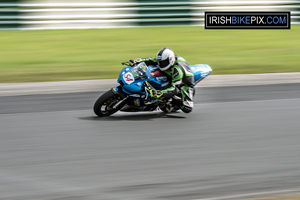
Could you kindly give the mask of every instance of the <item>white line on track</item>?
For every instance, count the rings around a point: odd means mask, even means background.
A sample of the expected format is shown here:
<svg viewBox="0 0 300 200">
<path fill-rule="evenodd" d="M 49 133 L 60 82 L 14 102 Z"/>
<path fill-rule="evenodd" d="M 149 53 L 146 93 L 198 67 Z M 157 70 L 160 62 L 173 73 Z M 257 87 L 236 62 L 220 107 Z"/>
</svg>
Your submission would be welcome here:
<svg viewBox="0 0 300 200">
<path fill-rule="evenodd" d="M 300 192 L 300 188 L 296 189 L 283 190 L 271 191 L 265 192 L 251 193 L 241 194 L 228 196 L 218 197 L 209 198 L 199 199 L 192 199 L 195 200 L 222 200 L 231 199 L 242 198 L 255 197 L 265 195 L 272 195 L 276 194 L 291 193 Z"/>
</svg>

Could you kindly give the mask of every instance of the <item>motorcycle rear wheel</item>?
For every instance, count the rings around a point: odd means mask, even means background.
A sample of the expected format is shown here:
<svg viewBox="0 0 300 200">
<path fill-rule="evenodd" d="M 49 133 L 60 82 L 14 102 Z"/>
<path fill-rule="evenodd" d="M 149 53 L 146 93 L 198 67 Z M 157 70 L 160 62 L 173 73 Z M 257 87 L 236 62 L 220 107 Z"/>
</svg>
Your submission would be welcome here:
<svg viewBox="0 0 300 200">
<path fill-rule="evenodd" d="M 173 103 L 169 104 L 168 105 L 166 104 L 162 106 L 159 107 L 163 112 L 168 113 L 177 112 L 179 110 L 178 105 L 174 105 Z"/>
<path fill-rule="evenodd" d="M 114 108 L 114 104 L 115 105 L 120 101 L 123 99 L 116 95 L 110 90 L 109 90 L 99 97 L 95 103 L 93 109 L 95 114 L 100 117 L 110 116 L 118 111 L 118 109 Z"/>
</svg>

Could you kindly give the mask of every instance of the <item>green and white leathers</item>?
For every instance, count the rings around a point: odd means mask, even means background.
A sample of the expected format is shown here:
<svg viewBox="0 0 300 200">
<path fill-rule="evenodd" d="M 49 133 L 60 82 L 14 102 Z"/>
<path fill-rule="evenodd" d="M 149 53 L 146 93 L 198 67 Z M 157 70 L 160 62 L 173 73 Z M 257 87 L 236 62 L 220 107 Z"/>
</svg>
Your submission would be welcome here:
<svg viewBox="0 0 300 200">
<path fill-rule="evenodd" d="M 171 87 L 165 89 L 160 91 L 154 90 L 156 91 L 150 91 L 152 96 L 169 98 L 175 95 L 180 96 L 182 100 L 182 101 L 179 102 L 179 106 L 183 112 L 188 113 L 192 111 L 193 105 L 193 97 L 194 89 L 193 85 L 194 81 L 194 75 L 189 67 L 189 66 L 185 59 L 177 55 L 175 55 L 175 60 L 174 65 L 171 66 L 168 70 L 164 71 L 163 72 L 167 74 L 171 81 Z M 135 64 L 139 62 L 144 62 L 148 65 L 158 65 L 159 63 L 156 58 L 144 58 L 140 59 L 136 59 L 132 62 Z"/>
</svg>

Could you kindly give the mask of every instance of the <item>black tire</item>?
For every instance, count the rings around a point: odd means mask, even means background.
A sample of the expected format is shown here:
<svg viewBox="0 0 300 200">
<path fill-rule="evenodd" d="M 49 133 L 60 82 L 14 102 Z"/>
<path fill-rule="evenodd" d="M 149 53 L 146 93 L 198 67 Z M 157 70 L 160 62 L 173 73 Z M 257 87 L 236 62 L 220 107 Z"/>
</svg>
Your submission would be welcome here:
<svg viewBox="0 0 300 200">
<path fill-rule="evenodd" d="M 165 107 L 160 107 L 161 110 L 165 113 L 174 113 L 178 111 L 179 110 L 181 109 L 178 108 L 174 108 L 171 110 L 169 110 Z"/>
<path fill-rule="evenodd" d="M 95 114 L 100 117 L 110 116 L 118 111 L 118 109 L 114 109 L 113 106 L 121 100 L 123 99 L 116 95 L 110 90 L 106 92 L 103 95 L 98 98 L 94 105 L 93 109 Z"/>
<path fill-rule="evenodd" d="M 159 107 L 163 112 L 168 113 L 177 112 L 179 110 L 178 105 L 174 107 L 170 108 L 168 108 L 168 107 L 164 105 L 165 106 L 161 106 Z"/>
<path fill-rule="evenodd" d="M 165 107 L 160 107 L 161 110 L 165 113 L 169 113 L 172 112 Z"/>
</svg>

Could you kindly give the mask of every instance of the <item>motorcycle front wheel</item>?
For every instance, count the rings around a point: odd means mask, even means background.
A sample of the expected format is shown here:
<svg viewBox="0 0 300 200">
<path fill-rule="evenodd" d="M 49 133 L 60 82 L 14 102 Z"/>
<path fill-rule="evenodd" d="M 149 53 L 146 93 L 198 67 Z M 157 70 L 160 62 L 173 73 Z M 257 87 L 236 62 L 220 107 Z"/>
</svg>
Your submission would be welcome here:
<svg viewBox="0 0 300 200">
<path fill-rule="evenodd" d="M 117 112 L 119 109 L 114 108 L 114 107 L 118 102 L 122 100 L 122 98 L 116 95 L 110 90 L 109 90 L 99 97 L 95 103 L 93 108 L 94 112 L 97 116 L 102 117 L 109 116 Z"/>
</svg>

